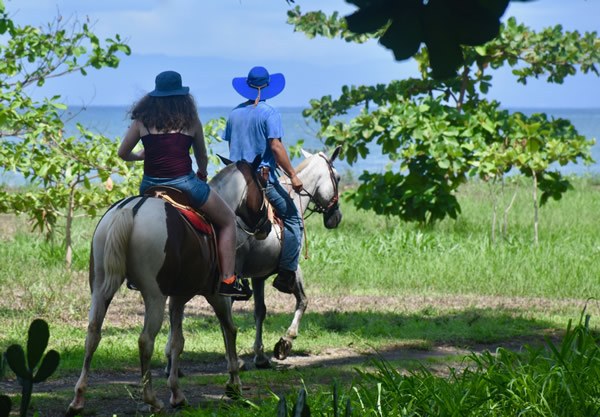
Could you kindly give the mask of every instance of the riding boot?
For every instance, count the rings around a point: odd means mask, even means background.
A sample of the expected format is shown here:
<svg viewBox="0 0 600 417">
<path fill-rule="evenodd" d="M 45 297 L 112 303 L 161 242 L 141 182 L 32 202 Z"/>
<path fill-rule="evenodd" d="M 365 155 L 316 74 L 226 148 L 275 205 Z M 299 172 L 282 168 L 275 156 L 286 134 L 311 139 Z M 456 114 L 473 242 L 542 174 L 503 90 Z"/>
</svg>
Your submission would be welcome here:
<svg viewBox="0 0 600 417">
<path fill-rule="evenodd" d="M 274 287 L 281 292 L 288 294 L 292 294 L 296 283 L 296 275 L 295 271 L 286 270 L 284 269 L 280 269 L 278 274 L 272 283 Z"/>
<path fill-rule="evenodd" d="M 251 289 L 247 279 L 241 279 L 236 278 L 233 282 L 229 283 L 221 282 L 219 289 L 219 295 L 230 297 L 235 300 L 240 301 L 246 301 L 250 299 L 253 293 Z"/>
</svg>

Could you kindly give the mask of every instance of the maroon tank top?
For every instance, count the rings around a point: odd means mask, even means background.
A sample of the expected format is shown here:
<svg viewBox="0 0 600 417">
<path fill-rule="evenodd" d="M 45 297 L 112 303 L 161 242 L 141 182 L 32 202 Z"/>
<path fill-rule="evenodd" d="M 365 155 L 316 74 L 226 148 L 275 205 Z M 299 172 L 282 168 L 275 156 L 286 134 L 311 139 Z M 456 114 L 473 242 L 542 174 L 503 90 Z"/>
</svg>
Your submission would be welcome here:
<svg viewBox="0 0 600 417">
<path fill-rule="evenodd" d="M 190 155 L 190 148 L 193 142 L 193 137 L 179 132 L 175 133 L 148 134 L 141 138 L 145 150 L 144 167 L 144 174 L 148 176 L 162 178 L 173 178 L 189 174 L 192 170 L 192 161 Z"/>
</svg>

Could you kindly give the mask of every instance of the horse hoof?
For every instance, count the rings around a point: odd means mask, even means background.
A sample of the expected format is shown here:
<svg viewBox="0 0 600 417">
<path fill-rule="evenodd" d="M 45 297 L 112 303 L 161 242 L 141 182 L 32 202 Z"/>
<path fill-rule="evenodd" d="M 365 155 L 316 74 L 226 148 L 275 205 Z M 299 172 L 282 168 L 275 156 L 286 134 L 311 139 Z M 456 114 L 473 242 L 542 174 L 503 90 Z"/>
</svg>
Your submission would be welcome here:
<svg viewBox="0 0 600 417">
<path fill-rule="evenodd" d="M 246 371 L 248 370 L 248 366 L 247 368 L 245 361 L 240 358 L 238 358 L 238 367 L 239 371 Z"/>
<path fill-rule="evenodd" d="M 279 360 L 283 360 L 287 358 L 288 357 L 290 353 L 292 348 L 292 342 L 283 338 L 280 338 L 280 339 L 276 344 L 274 348 L 274 357 Z"/>
<path fill-rule="evenodd" d="M 74 417 L 79 415 L 83 415 L 83 408 L 81 407 L 75 407 L 69 406 L 68 410 L 65 413 L 65 417 Z"/>
<path fill-rule="evenodd" d="M 182 399 L 176 400 L 171 399 L 170 404 L 173 409 L 179 409 L 184 407 L 188 405 L 187 398 L 186 400 L 185 395 Z"/>
<path fill-rule="evenodd" d="M 242 398 L 241 391 L 241 386 L 237 384 L 227 384 L 225 389 L 225 393 L 227 397 L 233 400 L 237 400 Z"/>
<path fill-rule="evenodd" d="M 170 365 L 167 365 L 164 371 L 164 375 L 167 379 L 169 377 L 170 373 Z M 178 378 L 182 378 L 186 376 L 184 372 L 183 372 L 180 367 L 178 370 Z"/>
<path fill-rule="evenodd" d="M 263 359 L 255 359 L 254 362 L 256 368 L 259 369 L 268 369 L 272 368 L 272 364 L 270 360 L 266 358 L 261 358 Z"/>
</svg>

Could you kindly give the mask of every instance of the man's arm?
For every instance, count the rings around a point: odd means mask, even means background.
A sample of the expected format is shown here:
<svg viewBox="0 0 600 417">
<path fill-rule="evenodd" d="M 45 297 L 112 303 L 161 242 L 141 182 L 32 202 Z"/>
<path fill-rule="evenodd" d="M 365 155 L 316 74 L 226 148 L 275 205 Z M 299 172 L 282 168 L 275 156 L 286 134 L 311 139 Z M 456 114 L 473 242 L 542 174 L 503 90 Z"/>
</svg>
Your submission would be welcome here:
<svg viewBox="0 0 600 417">
<path fill-rule="evenodd" d="M 303 187 L 303 183 L 298 177 L 292 165 L 288 154 L 284 146 L 279 138 L 275 138 L 269 140 L 270 147 L 273 153 L 276 162 L 290 179 L 291 181 L 292 187 L 296 192 L 300 192 Z"/>
</svg>

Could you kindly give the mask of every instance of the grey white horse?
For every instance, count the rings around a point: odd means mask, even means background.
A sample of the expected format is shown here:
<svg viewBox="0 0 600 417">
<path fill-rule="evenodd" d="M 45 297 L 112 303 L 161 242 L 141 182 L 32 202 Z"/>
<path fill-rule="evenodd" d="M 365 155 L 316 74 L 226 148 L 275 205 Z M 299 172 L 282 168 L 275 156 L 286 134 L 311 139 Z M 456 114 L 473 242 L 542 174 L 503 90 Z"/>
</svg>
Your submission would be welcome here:
<svg viewBox="0 0 600 417">
<path fill-rule="evenodd" d="M 238 225 L 238 237 L 236 261 L 236 270 L 244 277 L 251 278 L 254 295 L 254 309 L 256 332 L 254 346 L 254 362 L 256 367 L 263 368 L 271 366 L 271 361 L 264 351 L 263 342 L 263 323 L 266 316 L 265 293 L 265 279 L 277 272 L 281 243 L 279 238 L 281 231 L 274 225 L 265 239 L 259 239 L 243 225 Z M 332 164 L 339 153 L 340 148 L 337 148 L 330 157 L 321 152 L 313 154 L 303 151 L 305 158 L 295 170 L 303 183 L 305 189 L 297 195 L 292 189 L 286 177 L 281 180 L 282 184 L 288 188 L 300 213 L 304 215 L 309 211 L 322 212 L 325 227 L 330 229 L 338 226 L 342 218 L 338 202 L 338 185 L 340 177 Z M 211 188 L 219 193 L 233 209 L 244 207 L 248 189 L 248 180 L 231 164 L 214 177 L 210 182 Z M 293 294 L 296 302 L 293 320 L 286 333 L 275 346 L 274 353 L 276 358 L 285 359 L 290 353 L 293 341 L 298 335 L 299 326 L 308 303 L 304 288 L 302 271 L 299 267 Z"/>
</svg>

